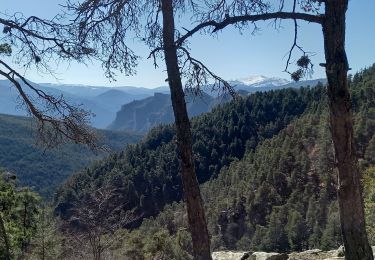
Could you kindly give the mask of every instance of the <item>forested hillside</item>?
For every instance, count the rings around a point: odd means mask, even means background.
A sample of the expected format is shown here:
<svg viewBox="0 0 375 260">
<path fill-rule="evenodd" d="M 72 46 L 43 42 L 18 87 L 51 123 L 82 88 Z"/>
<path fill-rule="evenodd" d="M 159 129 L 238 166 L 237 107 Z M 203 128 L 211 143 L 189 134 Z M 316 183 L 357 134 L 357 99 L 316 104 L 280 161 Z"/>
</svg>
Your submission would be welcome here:
<svg viewBox="0 0 375 260">
<path fill-rule="evenodd" d="M 154 96 L 139 100 L 134 101 L 123 105 L 116 115 L 116 119 L 108 126 L 108 129 L 115 130 L 124 130 L 145 133 L 152 128 L 162 124 L 168 124 L 173 123 L 174 118 L 170 95 L 163 93 L 154 93 Z M 208 112 L 217 105 L 222 105 L 232 100 L 231 94 L 225 93 L 220 95 L 215 91 L 210 90 L 210 86 L 206 86 L 202 92 L 198 96 L 194 93 L 187 91 L 185 97 L 189 117 L 197 116 Z M 286 82 L 281 79 L 281 85 L 273 85 L 277 79 L 271 78 L 268 83 L 266 78 L 260 82 L 247 85 L 240 81 L 229 81 L 234 88 L 239 96 L 246 96 L 252 93 L 261 92 L 289 88 L 297 88 L 317 85 L 327 82 L 323 79 L 309 80 L 284 84 Z"/>
<path fill-rule="evenodd" d="M 310 255 L 349 259 L 374 260 L 375 215 L 374 114 L 374 83 L 375 65 L 353 76 L 348 73 L 375 60 L 370 46 L 374 45 L 375 26 L 358 26 L 358 20 L 371 20 L 374 7 L 371 0 L 357 1 L 355 6 L 348 0 L 253 1 L 233 0 L 176 1 L 78 0 L 56 0 L 35 6 L 29 1 L 3 1 L 0 22 L 3 28 L 0 46 L 0 112 L 17 116 L 27 116 L 35 121 L 27 126 L 37 130 L 38 142 L 48 147 L 60 147 L 49 151 L 34 145 L 32 139 L 12 119 L 4 122 L 3 137 L 0 130 L 0 158 L 0 228 L 0 259 L 118 259 L 147 260 L 177 259 L 211 260 L 228 259 L 229 250 L 245 250 L 240 259 L 298 259 L 288 252 L 317 248 L 328 249 L 342 245 L 335 253 L 316 254 L 318 250 L 308 250 Z M 225 104 L 212 100 L 209 105 L 198 98 L 198 105 L 190 101 L 208 89 L 232 95 Z M 151 86 L 160 86 L 162 101 L 149 99 L 135 102 L 121 110 L 115 123 L 115 115 L 124 104 L 149 97 Z M 113 132 L 101 132 L 104 138 L 99 144 L 95 128 L 105 130 L 111 123 L 114 131 L 124 130 L 148 135 L 142 137 Z M 121 147 L 118 151 L 96 155 L 81 145 L 94 149 L 99 145 Z M 305 79 L 312 79 L 305 84 L 313 85 L 313 77 L 325 78 L 322 83 L 291 90 Z M 248 96 L 235 98 L 235 91 L 246 91 Z M 277 251 L 282 253 L 250 252 L 254 250 Z M 58 85 L 32 83 L 47 80 Z M 263 38 L 253 37 L 263 33 L 263 29 L 269 31 Z M 212 250 L 228 251 L 224 254 Z"/>
<path fill-rule="evenodd" d="M 75 202 L 104 185 L 115 188 L 117 196 L 116 203 L 121 203 L 123 212 L 128 212 L 131 216 L 125 227 L 135 227 L 139 225 L 144 217 L 154 216 L 167 204 L 181 199 L 182 193 L 176 153 L 175 134 L 172 124 L 158 127 L 152 130 L 143 141 L 124 150 L 72 177 L 61 189 L 57 197 L 57 212 L 64 218 L 69 218 L 71 214 L 70 210 Z M 253 151 L 260 142 L 273 136 L 288 125 L 295 118 L 303 114 L 306 109 L 313 104 L 320 101 L 323 87 L 313 88 L 289 89 L 259 93 L 246 97 L 216 108 L 211 112 L 195 118 L 192 121 L 194 143 L 193 147 L 196 157 L 196 167 L 199 181 L 203 183 L 217 176 L 222 168 L 234 161 L 242 158 L 246 151 Z"/>
<path fill-rule="evenodd" d="M 94 160 L 102 158 L 109 154 L 101 152 L 96 154 L 84 146 L 71 143 L 67 143 L 55 149 L 46 149 L 36 144 L 35 133 L 33 130 L 34 123 L 30 118 L 4 115 L 0 115 L 0 164 L 1 166 L 17 175 L 21 185 L 30 187 L 41 193 L 42 195 L 51 197 L 56 188 L 74 172 L 92 163 Z M 105 131 L 100 129 L 99 134 L 101 137 L 100 145 L 104 145 L 115 151 L 121 150 L 129 143 L 134 143 L 140 139 L 140 135 L 123 132 Z"/>
<path fill-rule="evenodd" d="M 316 248 L 327 249 L 336 249 L 342 244 L 337 198 L 337 171 L 335 167 L 333 148 L 328 126 L 328 117 L 327 102 L 324 97 L 320 102 L 316 102 L 310 106 L 301 117 L 295 120 L 273 137 L 262 141 L 256 148 L 247 150 L 243 158 L 232 162 L 229 167 L 223 167 L 218 176 L 202 185 L 202 189 L 213 250 L 258 250 L 284 252 L 299 251 Z M 375 66 L 353 76 L 351 86 L 355 116 L 355 134 L 363 177 L 368 236 L 371 244 L 375 244 L 375 202 L 374 198 L 375 184 L 375 87 Z M 113 250 L 123 256 L 150 255 L 150 248 L 157 247 L 170 258 L 190 259 L 191 247 L 185 210 L 183 203 L 175 203 L 165 207 L 157 217 L 148 219 L 137 229 L 125 234 L 122 242 L 114 246 Z"/>
</svg>

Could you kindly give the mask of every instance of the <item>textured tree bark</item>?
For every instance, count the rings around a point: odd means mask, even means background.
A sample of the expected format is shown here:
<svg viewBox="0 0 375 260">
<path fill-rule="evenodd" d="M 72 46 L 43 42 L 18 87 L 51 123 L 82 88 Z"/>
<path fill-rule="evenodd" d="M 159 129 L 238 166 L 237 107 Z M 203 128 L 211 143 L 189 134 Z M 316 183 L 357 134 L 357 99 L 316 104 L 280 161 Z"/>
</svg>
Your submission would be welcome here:
<svg viewBox="0 0 375 260">
<path fill-rule="evenodd" d="M 351 100 L 347 80 L 347 73 L 349 69 L 345 48 L 345 23 L 348 0 L 327 0 L 325 10 L 325 19 L 323 23 L 323 30 L 326 61 L 326 72 L 328 83 L 328 92 L 330 112 L 330 123 L 339 175 L 339 187 L 338 191 L 339 205 L 341 227 L 345 249 L 346 259 L 353 260 L 362 260 L 373 259 L 372 249 L 369 244 L 365 227 L 364 206 L 361 187 L 361 179 L 353 136 L 353 124 Z"/>
<path fill-rule="evenodd" d="M 211 260 L 210 241 L 204 212 L 203 201 L 201 197 L 200 190 L 195 171 L 192 148 L 192 138 L 190 122 L 188 116 L 178 62 L 177 51 L 175 43 L 175 35 L 174 16 L 172 0 L 162 0 L 163 28 L 163 34 L 164 52 L 172 103 L 174 112 L 177 137 L 177 143 L 180 155 L 181 163 L 181 174 L 185 200 L 186 204 L 190 231 L 192 237 L 194 258 L 197 260 Z"/>
<path fill-rule="evenodd" d="M 0 234 L 2 237 L 4 241 L 5 251 L 5 260 L 10 260 L 11 258 L 10 250 L 10 246 L 8 238 L 5 227 L 5 224 L 1 212 L 0 214 Z"/>
</svg>

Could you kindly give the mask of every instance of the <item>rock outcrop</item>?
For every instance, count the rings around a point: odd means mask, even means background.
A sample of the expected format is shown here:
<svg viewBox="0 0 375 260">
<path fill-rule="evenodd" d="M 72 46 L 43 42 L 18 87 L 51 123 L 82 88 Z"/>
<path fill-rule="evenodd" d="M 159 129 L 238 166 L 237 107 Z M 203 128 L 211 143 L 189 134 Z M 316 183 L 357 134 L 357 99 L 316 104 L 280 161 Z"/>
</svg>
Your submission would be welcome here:
<svg viewBox="0 0 375 260">
<path fill-rule="evenodd" d="M 252 260 L 286 260 L 288 259 L 288 255 L 286 254 L 272 253 L 258 252 L 254 252 L 254 253 L 250 255 L 247 259 Z"/>
<path fill-rule="evenodd" d="M 301 252 L 295 252 L 288 254 L 277 253 L 255 252 L 242 252 L 222 251 L 213 253 L 213 260 L 288 260 L 336 260 L 340 259 L 345 260 L 344 253 L 344 249 L 342 246 L 336 250 L 327 251 L 323 251 L 319 249 L 308 250 Z M 375 247 L 372 247 L 373 251 L 375 251 Z"/>
<path fill-rule="evenodd" d="M 243 260 L 248 259 L 248 257 L 252 254 L 247 252 L 241 252 L 223 251 L 219 251 L 217 252 L 213 252 L 212 256 L 213 258 L 213 260 Z"/>
</svg>

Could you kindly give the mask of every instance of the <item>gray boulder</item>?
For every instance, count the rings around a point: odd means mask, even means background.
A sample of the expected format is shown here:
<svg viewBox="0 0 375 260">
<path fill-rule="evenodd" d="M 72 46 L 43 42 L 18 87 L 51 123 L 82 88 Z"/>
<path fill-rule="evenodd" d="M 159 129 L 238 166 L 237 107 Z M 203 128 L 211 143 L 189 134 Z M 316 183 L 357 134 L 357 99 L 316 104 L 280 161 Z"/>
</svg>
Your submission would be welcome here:
<svg viewBox="0 0 375 260">
<path fill-rule="evenodd" d="M 286 260 L 288 259 L 288 255 L 287 254 L 273 253 L 259 252 L 255 252 L 247 259 L 252 260 Z"/>
<path fill-rule="evenodd" d="M 241 252 L 223 251 L 219 251 L 217 252 L 213 252 L 212 256 L 213 258 L 213 260 L 245 260 L 249 259 L 248 257 L 252 254 L 248 252 Z"/>
</svg>

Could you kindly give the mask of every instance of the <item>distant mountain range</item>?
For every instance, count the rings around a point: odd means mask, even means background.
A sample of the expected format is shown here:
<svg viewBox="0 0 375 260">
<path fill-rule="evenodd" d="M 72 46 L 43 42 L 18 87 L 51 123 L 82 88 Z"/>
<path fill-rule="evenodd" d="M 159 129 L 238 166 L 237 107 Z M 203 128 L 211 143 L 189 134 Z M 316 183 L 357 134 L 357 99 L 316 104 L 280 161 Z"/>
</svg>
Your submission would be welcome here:
<svg viewBox="0 0 375 260">
<path fill-rule="evenodd" d="M 229 81 L 233 85 L 241 86 L 245 86 L 253 88 L 274 87 L 277 87 L 291 83 L 289 82 L 291 81 L 282 78 L 272 77 L 268 77 L 260 75 L 256 75 L 258 76 L 251 76 L 247 78 L 245 78 Z"/>
<path fill-rule="evenodd" d="M 167 86 L 163 86 L 154 88 L 150 88 L 130 86 L 115 87 L 99 86 L 80 85 L 66 84 L 58 84 L 44 83 L 40 83 L 39 85 L 52 88 L 78 96 L 85 97 L 94 97 L 104 93 L 110 90 L 118 90 L 130 95 L 138 96 L 153 95 L 154 92 L 167 93 L 169 92 L 169 88 Z"/>
<path fill-rule="evenodd" d="M 120 110 L 121 106 L 134 100 L 137 100 L 152 96 L 155 90 L 153 89 L 130 87 L 121 87 L 117 88 L 74 85 L 61 85 L 44 83 L 40 84 L 32 83 L 38 88 L 54 96 L 62 96 L 73 105 L 81 106 L 86 110 L 92 112 L 95 116 L 91 118 L 91 125 L 97 128 L 104 129 L 115 119 L 116 112 Z M 23 109 L 17 92 L 8 80 L 0 80 L 0 113 L 12 115 L 20 115 L 24 116 L 28 114 Z M 167 87 L 161 87 L 156 89 L 158 91 L 167 93 L 168 89 Z M 25 86 L 25 91 L 32 96 L 32 92 Z"/>
<path fill-rule="evenodd" d="M 117 112 L 116 119 L 109 125 L 108 129 L 113 130 L 124 130 L 144 133 L 157 125 L 171 123 L 174 121 L 173 111 L 170 96 L 169 94 L 155 93 L 154 96 L 131 102 L 122 106 L 121 110 Z M 247 79 L 234 81 L 230 81 L 230 84 L 233 85 L 239 95 L 244 96 L 259 91 L 267 91 L 275 89 L 290 88 L 294 88 L 304 86 L 315 86 L 320 82 L 325 83 L 324 79 L 304 81 L 298 83 L 294 82 L 290 82 L 284 79 L 274 78 L 269 78 L 262 76 L 257 76 Z M 188 113 L 190 117 L 196 116 L 208 112 L 214 107 L 220 104 L 224 104 L 233 98 L 228 94 L 220 95 L 220 96 L 209 94 L 203 92 L 201 96 L 195 96 L 189 93 L 186 94 L 186 98 Z"/>
<path fill-rule="evenodd" d="M 307 80 L 298 82 L 294 82 L 281 78 L 274 77 L 258 76 L 252 76 L 247 78 L 235 80 L 230 80 L 229 83 L 237 90 L 244 90 L 250 93 L 253 93 L 259 91 L 266 91 L 276 89 L 280 89 L 294 87 L 292 88 L 311 86 L 316 86 L 320 82 L 325 85 L 327 79 L 319 78 L 321 79 Z"/>
<path fill-rule="evenodd" d="M 63 96 L 74 105 L 78 105 L 96 115 L 91 120 L 91 125 L 101 129 L 130 130 L 144 132 L 150 129 L 152 126 L 163 123 L 169 123 L 173 121 L 173 116 L 169 94 L 169 88 L 165 86 L 158 87 L 153 89 L 133 86 L 115 87 L 76 85 L 41 83 L 38 84 L 32 83 L 37 87 L 50 94 L 56 96 Z M 247 78 L 229 81 L 237 91 L 246 91 L 241 94 L 252 93 L 259 91 L 267 91 L 273 89 L 311 85 L 316 85 L 318 81 L 325 82 L 324 79 L 305 81 L 297 83 L 293 83 L 285 79 L 280 78 L 260 76 L 255 76 Z M 21 104 L 18 94 L 9 81 L 4 80 L 0 80 L 0 113 L 12 115 L 27 115 Z M 194 116 L 211 110 L 213 106 L 227 101 L 229 97 L 218 97 L 216 93 L 212 93 L 209 91 L 201 97 L 188 97 L 189 116 Z M 30 95 L 33 93 L 26 88 L 26 92 Z"/>
</svg>

